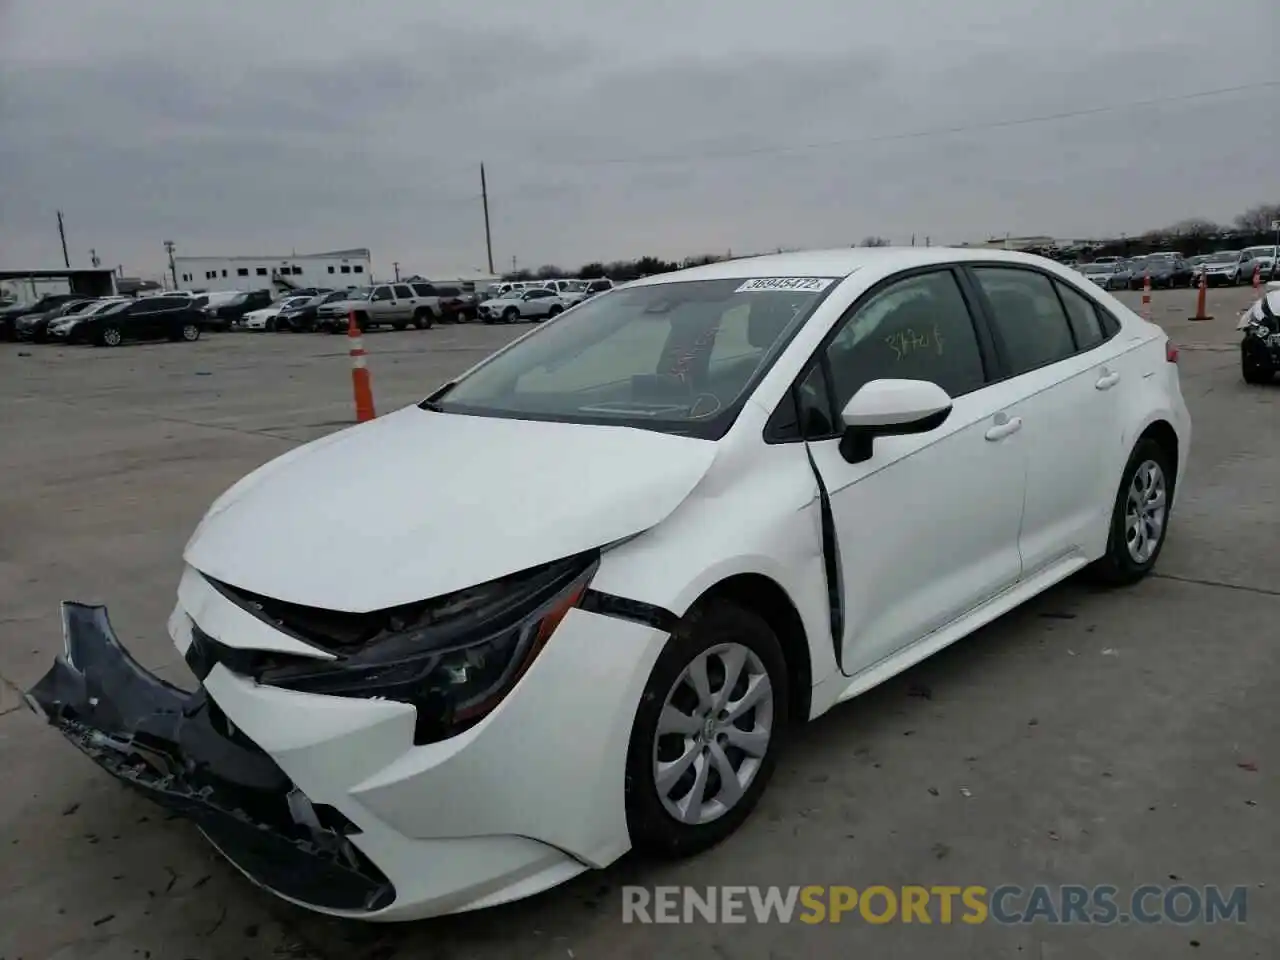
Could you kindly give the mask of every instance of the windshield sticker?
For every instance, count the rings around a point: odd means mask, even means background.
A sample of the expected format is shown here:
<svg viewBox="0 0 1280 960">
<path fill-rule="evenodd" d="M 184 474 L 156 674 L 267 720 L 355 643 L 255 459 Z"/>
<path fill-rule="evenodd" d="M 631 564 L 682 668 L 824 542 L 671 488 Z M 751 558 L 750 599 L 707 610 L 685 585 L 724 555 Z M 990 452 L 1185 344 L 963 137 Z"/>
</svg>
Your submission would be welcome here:
<svg viewBox="0 0 1280 960">
<path fill-rule="evenodd" d="M 830 278 L 798 277 L 776 277 L 772 278 L 758 278 L 746 281 L 736 289 L 734 293 L 768 291 L 816 293 L 824 290 L 834 281 Z"/>
</svg>

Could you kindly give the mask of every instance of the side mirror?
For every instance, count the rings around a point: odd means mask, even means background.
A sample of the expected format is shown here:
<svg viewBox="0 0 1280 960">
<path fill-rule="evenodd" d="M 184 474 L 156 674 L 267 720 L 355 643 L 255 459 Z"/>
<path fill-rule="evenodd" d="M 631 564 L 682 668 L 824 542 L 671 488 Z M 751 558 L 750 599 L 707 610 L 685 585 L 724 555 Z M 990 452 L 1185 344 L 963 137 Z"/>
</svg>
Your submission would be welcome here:
<svg viewBox="0 0 1280 960">
<path fill-rule="evenodd" d="M 952 400 L 942 387 L 928 381 L 899 379 L 877 379 L 869 382 L 856 392 L 841 413 L 845 430 L 840 442 L 840 452 L 848 463 L 863 463 L 872 456 L 875 437 L 881 436 L 908 435 L 929 432 L 942 425 L 952 411 Z"/>
</svg>

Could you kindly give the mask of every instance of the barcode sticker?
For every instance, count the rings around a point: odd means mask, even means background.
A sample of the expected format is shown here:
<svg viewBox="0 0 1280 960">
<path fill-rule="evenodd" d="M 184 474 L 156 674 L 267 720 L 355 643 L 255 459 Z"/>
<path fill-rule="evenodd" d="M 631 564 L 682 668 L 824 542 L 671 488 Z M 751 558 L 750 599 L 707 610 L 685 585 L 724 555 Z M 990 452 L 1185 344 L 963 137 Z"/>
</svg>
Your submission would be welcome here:
<svg viewBox="0 0 1280 960">
<path fill-rule="evenodd" d="M 771 278 L 757 278 L 746 281 L 736 288 L 735 292 L 750 292 L 769 291 L 814 293 L 823 291 L 834 281 L 830 278 L 798 277 L 775 277 Z"/>
</svg>

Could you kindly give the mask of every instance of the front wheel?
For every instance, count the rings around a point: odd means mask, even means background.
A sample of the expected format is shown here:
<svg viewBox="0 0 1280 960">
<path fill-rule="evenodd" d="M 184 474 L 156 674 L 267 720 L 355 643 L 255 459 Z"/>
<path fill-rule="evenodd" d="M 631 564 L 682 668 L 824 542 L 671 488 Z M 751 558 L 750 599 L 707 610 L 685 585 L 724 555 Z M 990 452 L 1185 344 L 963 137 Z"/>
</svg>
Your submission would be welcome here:
<svg viewBox="0 0 1280 960">
<path fill-rule="evenodd" d="M 625 788 L 627 825 L 634 847 L 643 853 L 666 857 L 688 856 L 714 846 L 732 834 L 748 817 L 771 778 L 787 727 L 789 693 L 785 660 L 779 640 L 767 623 L 754 612 L 726 601 L 713 601 L 691 613 L 668 641 L 653 669 L 637 709 L 627 755 Z"/>
<path fill-rule="evenodd" d="M 119 346 L 123 339 L 123 335 L 121 329 L 116 326 L 106 326 L 101 331 L 99 335 L 99 343 L 104 346 L 111 347 Z"/>
<path fill-rule="evenodd" d="M 1243 379 L 1247 384 L 1257 385 L 1269 383 L 1272 379 L 1275 371 L 1271 356 L 1261 344 L 1255 345 L 1247 340 L 1241 344 L 1241 370 Z"/>
<path fill-rule="evenodd" d="M 1111 585 L 1125 585 L 1134 583 L 1146 576 L 1155 565 L 1165 541 L 1175 480 L 1176 461 L 1171 453 L 1149 436 L 1137 444 L 1126 466 L 1114 505 L 1106 552 L 1092 567 L 1096 579 Z"/>
<path fill-rule="evenodd" d="M 516 307 L 509 307 L 503 312 L 502 316 L 504 323 L 514 323 L 520 321 L 520 313 Z"/>
<path fill-rule="evenodd" d="M 195 342 L 200 338 L 201 332 L 199 325 L 192 323 L 187 323 L 182 326 L 180 332 L 181 339 L 186 342 Z"/>
</svg>

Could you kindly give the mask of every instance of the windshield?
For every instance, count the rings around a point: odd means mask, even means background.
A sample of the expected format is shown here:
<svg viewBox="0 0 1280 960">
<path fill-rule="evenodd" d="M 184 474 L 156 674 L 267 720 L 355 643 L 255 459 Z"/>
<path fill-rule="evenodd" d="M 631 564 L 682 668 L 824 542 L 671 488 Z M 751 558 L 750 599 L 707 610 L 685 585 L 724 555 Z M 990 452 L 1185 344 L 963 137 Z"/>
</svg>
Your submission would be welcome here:
<svg viewBox="0 0 1280 960">
<path fill-rule="evenodd" d="M 1254 247 L 1246 248 L 1244 252 L 1252 258 L 1267 257 L 1274 257 L 1276 253 L 1276 248 L 1272 246 L 1256 246 Z"/>
<path fill-rule="evenodd" d="M 585 302 L 494 357 L 440 395 L 428 406 L 439 411 L 526 419 L 625 425 L 713 439 L 723 435 L 732 423 L 754 378 L 763 372 L 795 330 L 808 316 L 837 280 L 816 278 L 784 281 L 728 279 L 661 283 L 613 292 Z"/>
<path fill-rule="evenodd" d="M 282 309 L 293 309 L 303 306 L 309 302 L 312 298 L 311 296 L 303 296 L 299 297 L 292 297 L 284 301 L 282 305 Z"/>
</svg>

